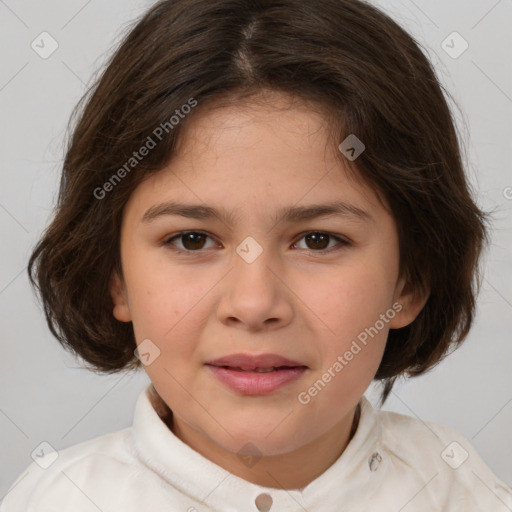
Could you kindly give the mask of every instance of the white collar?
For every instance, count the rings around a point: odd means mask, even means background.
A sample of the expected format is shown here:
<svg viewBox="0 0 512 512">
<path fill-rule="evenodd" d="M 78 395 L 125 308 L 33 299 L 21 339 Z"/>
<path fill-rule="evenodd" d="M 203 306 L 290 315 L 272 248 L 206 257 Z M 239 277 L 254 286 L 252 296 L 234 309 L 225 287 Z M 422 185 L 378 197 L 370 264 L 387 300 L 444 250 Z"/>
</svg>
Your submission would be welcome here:
<svg viewBox="0 0 512 512">
<path fill-rule="evenodd" d="M 364 395 L 360 398 L 361 412 L 358 426 L 355 434 L 340 457 L 321 475 L 300 490 L 286 490 L 259 486 L 234 475 L 206 458 L 183 442 L 171 431 L 154 409 L 148 395 L 151 384 L 139 396 L 134 413 L 133 430 L 135 448 L 141 461 L 182 493 L 204 502 L 214 509 L 223 510 L 258 510 L 254 506 L 256 498 L 262 494 L 270 495 L 273 503 L 270 511 L 297 509 L 298 505 L 307 510 L 338 510 L 345 505 L 359 505 L 379 487 L 385 473 L 386 459 L 381 442 L 381 428 L 377 417 L 378 413 Z"/>
</svg>

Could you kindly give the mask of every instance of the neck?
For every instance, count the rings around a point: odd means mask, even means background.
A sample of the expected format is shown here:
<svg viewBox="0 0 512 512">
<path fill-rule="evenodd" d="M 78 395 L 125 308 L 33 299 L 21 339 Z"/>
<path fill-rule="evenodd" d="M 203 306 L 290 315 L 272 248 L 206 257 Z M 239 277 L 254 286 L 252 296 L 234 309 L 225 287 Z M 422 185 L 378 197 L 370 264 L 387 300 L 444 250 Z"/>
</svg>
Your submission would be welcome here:
<svg viewBox="0 0 512 512">
<path fill-rule="evenodd" d="M 155 410 L 159 416 L 176 436 L 193 449 L 211 461 L 237 476 L 252 483 L 266 487 L 286 489 L 301 489 L 325 472 L 342 454 L 357 430 L 361 411 L 361 407 L 359 403 L 342 422 L 313 442 L 292 452 L 275 456 L 262 456 L 255 465 L 250 464 L 246 458 L 225 450 L 211 440 L 205 439 L 203 435 L 189 428 L 182 428 L 181 422 L 174 417 L 171 410 L 158 394 L 151 385 L 150 400 Z"/>
</svg>

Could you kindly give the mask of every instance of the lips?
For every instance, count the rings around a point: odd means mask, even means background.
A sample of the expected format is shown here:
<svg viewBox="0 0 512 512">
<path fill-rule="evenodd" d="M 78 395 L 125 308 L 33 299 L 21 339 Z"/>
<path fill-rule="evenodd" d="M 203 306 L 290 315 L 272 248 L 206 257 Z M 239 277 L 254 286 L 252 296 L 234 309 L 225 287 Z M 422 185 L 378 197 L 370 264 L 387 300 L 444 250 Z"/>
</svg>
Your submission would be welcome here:
<svg viewBox="0 0 512 512">
<path fill-rule="evenodd" d="M 263 395 L 275 392 L 299 379 L 306 371 L 308 367 L 296 361 L 273 354 L 266 354 L 253 356 L 245 354 L 235 354 L 210 361 L 206 365 L 219 382 L 238 394 L 247 395 Z"/>
<path fill-rule="evenodd" d="M 234 370 L 261 373 L 269 372 L 279 369 L 304 367 L 308 367 L 299 362 L 273 354 L 250 355 L 246 354 L 233 354 L 210 361 L 206 363 L 208 365 L 227 368 Z"/>
</svg>

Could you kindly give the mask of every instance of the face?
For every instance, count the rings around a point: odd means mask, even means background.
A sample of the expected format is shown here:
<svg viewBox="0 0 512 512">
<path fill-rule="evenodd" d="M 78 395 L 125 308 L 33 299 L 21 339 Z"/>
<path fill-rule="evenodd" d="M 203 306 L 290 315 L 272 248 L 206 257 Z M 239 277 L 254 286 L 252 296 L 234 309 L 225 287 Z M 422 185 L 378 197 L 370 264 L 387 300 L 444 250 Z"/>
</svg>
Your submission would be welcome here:
<svg viewBox="0 0 512 512">
<path fill-rule="evenodd" d="M 351 178 L 345 170 L 343 156 L 330 148 L 323 118 L 303 104 L 290 106 L 284 96 L 275 95 L 270 103 L 244 103 L 203 112 L 187 126 L 178 151 L 168 166 L 139 185 L 125 206 L 121 235 L 122 280 L 114 276 L 112 291 L 115 318 L 132 322 L 138 345 L 144 342 L 150 364 L 144 367 L 159 394 L 173 411 L 175 429 L 201 452 L 215 446 L 216 453 L 236 453 L 249 443 L 264 457 L 290 453 L 321 441 L 350 425 L 356 405 L 373 378 L 381 361 L 389 329 L 410 324 L 423 305 L 413 302 L 399 273 L 398 239 L 395 221 L 371 188 Z"/>
</svg>

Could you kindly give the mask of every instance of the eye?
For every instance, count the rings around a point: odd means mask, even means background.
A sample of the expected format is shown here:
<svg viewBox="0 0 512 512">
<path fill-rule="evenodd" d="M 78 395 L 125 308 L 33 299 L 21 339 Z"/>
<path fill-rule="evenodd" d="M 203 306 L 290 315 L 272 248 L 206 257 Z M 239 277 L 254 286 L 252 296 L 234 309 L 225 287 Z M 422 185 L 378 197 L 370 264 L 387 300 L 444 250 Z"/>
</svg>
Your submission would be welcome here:
<svg viewBox="0 0 512 512">
<path fill-rule="evenodd" d="M 174 246 L 173 250 L 177 252 L 186 253 L 201 252 L 201 250 L 217 246 L 213 243 L 210 247 L 205 246 L 206 239 L 211 238 L 207 233 L 197 231 L 190 231 L 176 234 L 164 241 L 164 245 L 170 245 Z M 314 252 L 329 252 L 338 245 L 342 247 L 351 244 L 345 238 L 325 232 L 315 231 L 312 231 L 302 234 L 302 239 L 306 240 L 307 247 L 304 249 Z M 332 241 L 338 242 L 329 248 L 329 246 Z M 294 245 L 295 247 L 298 243 L 297 241 Z"/>
<path fill-rule="evenodd" d="M 204 249 L 204 245 L 205 239 L 210 238 L 206 233 L 194 231 L 189 232 L 183 232 L 176 235 L 168 239 L 163 243 L 166 245 L 175 245 L 174 240 L 179 240 L 182 245 L 182 248 L 179 247 L 175 250 L 178 252 L 199 252 L 199 250 Z"/>
<path fill-rule="evenodd" d="M 344 238 L 329 233 L 317 231 L 312 231 L 302 235 L 302 239 L 306 240 L 306 244 L 310 245 L 304 249 L 309 250 L 314 252 L 318 252 L 322 251 L 327 252 L 331 252 L 326 250 L 329 245 L 330 240 L 334 240 L 338 242 L 337 246 L 338 245 L 344 246 L 349 245 L 349 241 Z M 334 247 L 330 247 L 331 250 Z M 298 242 L 295 244 L 296 246 Z"/>
</svg>

